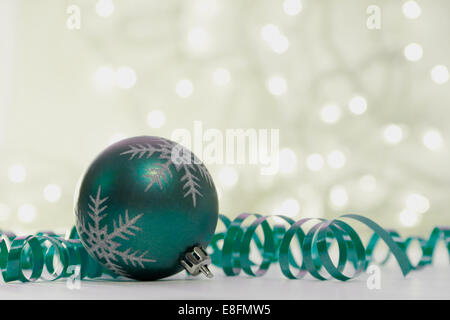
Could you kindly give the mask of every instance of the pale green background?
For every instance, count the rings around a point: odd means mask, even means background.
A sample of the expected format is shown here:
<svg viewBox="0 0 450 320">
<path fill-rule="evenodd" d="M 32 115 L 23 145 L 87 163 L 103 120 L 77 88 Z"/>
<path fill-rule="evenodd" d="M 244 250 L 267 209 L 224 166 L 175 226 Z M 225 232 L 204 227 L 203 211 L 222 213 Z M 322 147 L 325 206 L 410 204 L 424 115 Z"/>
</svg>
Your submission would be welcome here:
<svg viewBox="0 0 450 320">
<path fill-rule="evenodd" d="M 418 19 L 407 19 L 402 12 L 403 0 L 373 1 L 351 0 L 327 1 L 303 0 L 301 13 L 292 17 L 284 13 L 282 0 L 239 1 L 211 0 L 210 9 L 202 10 L 205 1 L 114 1 L 115 10 L 108 18 L 97 16 L 94 1 L 81 0 L 65 1 L 24 1 L 0 0 L 0 201 L 11 213 L 4 214 L 0 227 L 18 232 L 34 232 L 41 229 L 65 230 L 73 224 L 73 193 L 78 179 L 93 158 L 106 146 L 114 134 L 170 136 L 173 130 L 179 128 L 192 129 L 194 120 L 202 120 L 205 128 L 280 128 L 280 147 L 293 149 L 297 157 L 295 172 L 262 178 L 256 166 L 235 166 L 240 178 L 233 188 L 222 187 L 219 177 L 220 165 L 208 166 L 221 192 L 220 208 L 222 213 L 232 216 L 244 211 L 270 214 L 287 199 L 297 199 L 300 209 L 297 218 L 307 216 L 333 217 L 346 212 L 361 213 L 374 219 L 386 227 L 398 228 L 406 234 L 427 234 L 435 224 L 450 224 L 449 110 L 450 82 L 439 85 L 432 81 L 429 70 L 436 65 L 450 66 L 449 17 L 450 5 L 449 1 L 417 1 L 423 11 Z M 133 88 L 100 92 L 93 81 L 96 70 L 105 65 L 113 67 L 128 66 L 135 70 L 137 81 Z M 429 199 L 430 207 L 410 229 L 402 225 L 398 216 L 405 206 L 405 196 L 416 192 Z M 326 163 L 320 172 L 309 171 L 305 165 L 308 154 L 319 152 L 325 157 L 334 149 L 342 150 L 347 158 L 342 169 L 331 169 Z M 269 23 L 277 25 L 289 41 L 288 51 L 276 54 L 261 38 L 261 28 Z M 202 26 L 209 34 L 210 48 L 202 53 L 192 52 L 187 43 L 189 29 Z M 433 153 L 422 145 L 422 134 L 431 127 L 440 131 L 444 141 L 441 149 Z M 405 138 L 395 146 L 387 145 L 381 131 L 389 123 L 401 124 Z M 333 125 L 325 124 L 319 116 L 322 106 L 330 102 L 338 104 L 342 112 L 340 121 Z M 270 95 L 265 82 L 272 74 L 286 77 L 288 91 L 280 97 Z M 329 202 L 329 191 L 336 185 L 344 186 L 348 193 L 348 205 L 334 209 Z M 72 3 L 81 7 L 81 30 L 66 29 L 67 7 Z M 381 30 L 368 30 L 366 8 L 372 4 L 381 6 Z M 367 99 L 367 112 L 359 116 L 350 113 L 347 106 L 349 100 L 356 92 Z M 403 48 L 412 41 L 423 47 L 423 58 L 416 62 L 406 61 Z M 177 80 L 191 78 L 195 91 L 189 98 L 180 98 L 175 91 Z M 62 187 L 62 198 L 54 203 L 46 202 L 42 190 L 50 182 Z M 17 216 L 19 205 L 33 204 L 38 212 L 31 223 L 22 223 Z M 165 125 L 158 129 L 149 128 L 146 115 L 153 110 L 162 110 L 166 117 Z M 26 179 L 19 184 L 8 180 L 8 169 L 17 162 L 26 168 Z M 213 84 L 212 73 L 218 67 L 228 68 L 231 76 L 230 83 L 222 87 Z M 372 192 L 363 192 L 357 182 L 366 173 L 377 178 L 377 189 Z"/>
</svg>

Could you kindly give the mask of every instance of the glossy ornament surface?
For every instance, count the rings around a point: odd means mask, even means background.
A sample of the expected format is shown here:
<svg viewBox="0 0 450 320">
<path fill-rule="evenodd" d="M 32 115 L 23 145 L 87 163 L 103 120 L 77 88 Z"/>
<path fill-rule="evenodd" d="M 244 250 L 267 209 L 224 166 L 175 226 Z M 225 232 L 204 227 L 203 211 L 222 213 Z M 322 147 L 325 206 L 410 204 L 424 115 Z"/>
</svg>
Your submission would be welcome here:
<svg viewBox="0 0 450 320">
<path fill-rule="evenodd" d="M 207 169 L 192 152 L 172 141 L 160 137 L 140 136 L 119 141 L 105 149 L 91 164 L 83 177 L 75 198 L 76 227 L 82 242 L 91 256 L 107 268 L 120 275 L 141 280 L 153 280 L 169 276 L 183 270 L 180 261 L 189 250 L 196 246 L 206 247 L 212 238 L 218 220 L 218 201 L 215 186 Z"/>
</svg>

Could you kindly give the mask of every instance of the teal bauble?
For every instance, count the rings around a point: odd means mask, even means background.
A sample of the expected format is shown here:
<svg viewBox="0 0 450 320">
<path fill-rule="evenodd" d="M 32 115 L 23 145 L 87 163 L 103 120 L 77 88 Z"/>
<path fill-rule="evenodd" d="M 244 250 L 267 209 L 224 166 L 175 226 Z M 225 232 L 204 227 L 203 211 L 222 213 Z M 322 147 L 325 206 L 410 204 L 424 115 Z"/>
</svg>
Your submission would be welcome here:
<svg viewBox="0 0 450 320">
<path fill-rule="evenodd" d="M 81 241 L 90 255 L 105 267 L 116 274 L 139 280 L 153 280 L 169 276 L 184 270 L 180 262 L 186 252 L 197 246 L 206 248 L 213 236 L 218 218 L 218 198 L 212 178 L 203 163 L 191 152 L 177 143 L 163 138 L 150 136 L 141 136 L 122 140 L 110 146 L 95 159 L 84 175 L 77 191 L 75 201 L 76 225 Z"/>
</svg>

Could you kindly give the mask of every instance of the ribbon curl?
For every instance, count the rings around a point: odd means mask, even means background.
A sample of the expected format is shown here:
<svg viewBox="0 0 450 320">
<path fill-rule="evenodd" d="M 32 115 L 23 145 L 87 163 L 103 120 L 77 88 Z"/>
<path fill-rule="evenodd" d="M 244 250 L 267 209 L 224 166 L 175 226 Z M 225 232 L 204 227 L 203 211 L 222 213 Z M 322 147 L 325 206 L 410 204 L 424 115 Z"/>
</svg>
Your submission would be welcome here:
<svg viewBox="0 0 450 320">
<path fill-rule="evenodd" d="M 409 237 L 404 239 L 394 230 L 386 230 L 368 218 L 359 215 L 349 214 L 331 220 L 306 218 L 296 221 L 289 217 L 277 215 L 285 223 L 272 226 L 268 221 L 272 216 L 265 215 L 244 213 L 232 220 L 223 215 L 218 216 L 225 227 L 225 231 L 215 233 L 209 246 L 212 264 L 222 269 L 227 276 L 237 276 L 242 271 L 248 275 L 255 277 L 263 276 L 273 264 L 278 263 L 283 274 L 290 279 L 300 279 L 309 274 L 316 279 L 325 280 L 332 278 L 343 281 L 354 278 L 366 270 L 370 263 L 385 264 L 393 254 L 405 277 L 411 270 L 422 268 L 432 263 L 435 249 L 439 241 L 444 241 L 450 258 L 450 227 L 435 227 L 427 240 L 420 237 Z M 4 282 L 20 281 L 31 282 L 38 280 L 54 280 L 70 277 L 77 271 L 80 279 L 88 278 L 117 277 L 114 273 L 104 268 L 89 255 L 83 246 L 74 226 L 67 237 L 50 232 L 40 232 L 34 235 L 24 236 L 17 236 L 13 233 L 0 231 L 0 275 Z M 357 232 L 344 220 L 357 221 L 372 230 L 373 234 L 365 247 Z M 421 247 L 422 255 L 417 265 L 413 265 L 407 253 L 408 248 L 416 240 Z M 388 246 L 388 252 L 385 258 L 379 262 L 374 261 L 374 250 L 381 240 Z M 333 262 L 329 250 L 334 240 L 337 244 L 339 256 L 337 263 Z M 258 252 L 261 262 L 256 263 L 253 255 Z M 344 273 L 349 265 L 353 271 L 351 275 Z M 297 262 L 299 253 L 303 259 L 301 263 Z M 244 223 L 249 220 L 253 220 L 248 226 Z M 304 225 L 310 226 L 307 230 Z"/>
</svg>

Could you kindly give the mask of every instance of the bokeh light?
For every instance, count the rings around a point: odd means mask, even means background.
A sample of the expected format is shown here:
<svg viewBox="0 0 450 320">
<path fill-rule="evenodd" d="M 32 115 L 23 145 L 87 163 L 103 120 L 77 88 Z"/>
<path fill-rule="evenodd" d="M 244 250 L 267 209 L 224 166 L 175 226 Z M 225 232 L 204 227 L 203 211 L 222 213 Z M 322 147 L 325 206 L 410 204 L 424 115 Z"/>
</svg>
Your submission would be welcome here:
<svg viewBox="0 0 450 320">
<path fill-rule="evenodd" d="M 301 0 L 285 0 L 283 3 L 283 9 L 286 14 L 290 16 L 294 16 L 299 14 L 302 10 L 302 4 Z"/>
<path fill-rule="evenodd" d="M 383 133 L 385 141 L 389 144 L 396 144 L 402 141 L 403 139 L 403 132 L 402 128 L 398 125 L 394 124 L 390 124 L 384 128 Z"/>
<path fill-rule="evenodd" d="M 15 164 L 10 167 L 8 171 L 8 176 L 11 181 L 17 183 L 23 182 L 25 180 L 26 176 L 26 170 L 24 166 L 19 164 Z"/>
<path fill-rule="evenodd" d="M 307 158 L 307 166 L 309 170 L 314 171 L 318 171 L 322 169 L 324 165 L 324 161 L 323 156 L 317 153 L 316 153 L 309 155 Z"/>
<path fill-rule="evenodd" d="M 366 112 L 367 108 L 367 102 L 365 98 L 359 95 L 354 95 L 350 100 L 348 104 L 349 109 L 352 113 L 356 115 L 360 115 Z"/>
<path fill-rule="evenodd" d="M 178 81 L 176 85 L 176 92 L 180 97 L 185 98 L 189 97 L 193 92 L 194 88 L 192 83 L 190 80 L 184 79 L 179 81 Z"/>
<path fill-rule="evenodd" d="M 55 202 L 59 200 L 62 194 L 62 191 L 60 186 L 56 184 L 50 184 L 44 187 L 44 195 L 45 199 L 49 202 Z"/>
<path fill-rule="evenodd" d="M 418 5 L 416 1 L 407 1 L 403 4 L 402 9 L 403 13 L 406 17 L 410 19 L 414 19 L 418 18 L 421 14 L 421 9 L 419 5 Z"/>
<path fill-rule="evenodd" d="M 30 223 L 34 221 L 36 217 L 36 208 L 31 204 L 24 204 L 19 206 L 17 214 L 19 220 L 24 223 Z"/>
<path fill-rule="evenodd" d="M 152 128 L 160 128 L 164 125 L 166 120 L 165 116 L 163 112 L 159 110 L 154 110 L 148 113 L 147 120 L 148 125 Z"/>
<path fill-rule="evenodd" d="M 431 77 L 434 82 L 438 84 L 442 84 L 446 83 L 449 79 L 449 72 L 447 67 L 443 65 L 436 65 L 438 66 L 434 66 L 431 70 Z"/>
<path fill-rule="evenodd" d="M 423 54 L 423 50 L 421 46 L 419 44 L 415 43 L 411 43 L 406 46 L 404 50 L 404 54 L 407 60 L 412 61 L 417 61 L 421 59 Z"/>
</svg>

